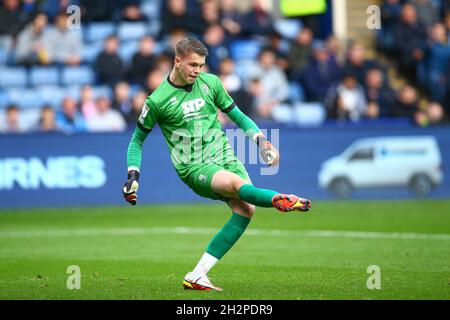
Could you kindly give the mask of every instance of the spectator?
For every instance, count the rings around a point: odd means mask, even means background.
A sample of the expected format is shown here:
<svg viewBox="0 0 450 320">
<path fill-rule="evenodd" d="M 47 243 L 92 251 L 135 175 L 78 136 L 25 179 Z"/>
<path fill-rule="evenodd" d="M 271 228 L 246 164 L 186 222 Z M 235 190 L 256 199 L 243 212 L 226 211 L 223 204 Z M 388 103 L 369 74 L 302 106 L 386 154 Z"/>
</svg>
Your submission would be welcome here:
<svg viewBox="0 0 450 320">
<path fill-rule="evenodd" d="M 378 40 L 382 48 L 386 50 L 392 50 L 395 46 L 395 38 L 394 40 L 395 27 L 399 19 L 402 8 L 400 0 L 384 0 L 381 10 L 381 15 L 382 27 L 381 31 L 378 35 Z"/>
<path fill-rule="evenodd" d="M 131 112 L 132 108 L 130 94 L 130 88 L 127 82 L 120 82 L 115 86 L 114 95 L 114 100 L 112 106 L 113 109 L 119 111 L 121 115 L 125 117 L 127 114 Z"/>
<path fill-rule="evenodd" d="M 21 118 L 20 114 L 20 110 L 18 106 L 16 105 L 9 105 L 6 109 L 5 116 L 5 120 L 2 124 L 0 121 L 0 132 L 3 133 L 21 133 L 25 132 L 27 128 L 25 126 Z"/>
<path fill-rule="evenodd" d="M 168 0 L 166 5 L 162 7 L 161 19 L 162 23 L 161 28 L 161 36 L 167 35 L 178 29 L 187 30 L 194 32 L 201 33 L 202 31 L 201 29 L 202 27 L 200 18 L 194 16 L 189 14 L 186 0 Z"/>
<path fill-rule="evenodd" d="M 283 70 L 276 65 L 276 52 L 270 48 L 263 48 L 259 54 L 258 63 L 253 79 L 258 79 L 258 81 L 253 84 L 261 87 L 256 90 L 258 93 L 256 111 L 261 118 L 271 118 L 273 115 L 273 111 L 289 98 L 289 85 Z"/>
<path fill-rule="evenodd" d="M 221 20 L 220 24 L 222 25 L 225 30 L 227 40 L 233 39 L 239 36 L 242 30 L 241 26 L 242 22 L 242 16 L 236 7 L 236 0 L 220 0 Z"/>
<path fill-rule="evenodd" d="M 139 90 L 141 91 L 136 92 L 132 98 L 131 111 L 127 114 L 125 116 L 125 121 L 126 121 L 128 125 L 135 125 L 142 111 L 142 108 L 147 98 L 147 95 L 145 91 Z"/>
<path fill-rule="evenodd" d="M 410 0 L 410 1 L 414 6 L 418 15 L 418 18 L 425 26 L 427 28 L 431 27 L 434 24 L 438 22 L 439 18 L 439 10 L 436 6 L 433 0 Z"/>
<path fill-rule="evenodd" d="M 368 102 L 368 110 L 370 110 L 372 115 L 375 113 L 380 117 L 387 117 L 391 116 L 392 110 L 395 100 L 395 94 L 393 90 L 387 85 L 384 79 L 384 73 L 379 69 L 374 68 L 368 71 L 366 75 L 365 86 L 365 95 Z M 370 119 L 374 117 L 369 115 Z"/>
<path fill-rule="evenodd" d="M 325 103 L 329 111 L 329 116 L 332 118 L 336 118 L 339 120 L 345 120 L 358 121 L 366 114 L 367 106 L 363 87 L 358 83 L 355 75 L 346 73 L 338 84 L 330 88 Z"/>
<path fill-rule="evenodd" d="M 113 16 L 113 12 L 114 2 L 106 0 L 80 0 L 80 4 L 82 15 L 82 21 L 90 22 L 95 21 L 108 21 L 112 20 Z"/>
<path fill-rule="evenodd" d="M 139 6 L 141 1 L 137 0 L 123 0 L 121 6 L 119 7 L 121 12 L 121 17 L 120 17 L 122 21 L 133 22 L 143 22 L 147 21 L 145 16 L 141 11 Z"/>
<path fill-rule="evenodd" d="M 418 20 L 416 11 L 414 6 L 410 4 L 406 4 L 402 7 L 401 16 L 401 20 L 397 24 L 395 30 L 395 41 L 397 50 L 400 54 L 400 63 L 403 70 L 409 78 L 415 80 L 416 78 L 416 65 L 423 59 L 425 54 L 424 50 L 426 46 L 426 29 L 423 23 Z"/>
<path fill-rule="evenodd" d="M 204 33 L 202 32 L 207 28 L 212 25 L 220 25 L 221 20 L 220 19 L 220 15 L 219 6 L 216 0 L 203 0 L 201 3 L 201 28 L 200 33 Z M 191 31 L 196 32 L 196 29 Z"/>
<path fill-rule="evenodd" d="M 417 92 L 411 85 L 407 85 L 402 88 L 398 94 L 398 96 L 394 105 L 393 111 L 393 115 L 397 117 L 406 117 L 414 120 L 419 110 L 418 107 L 418 103 Z"/>
<path fill-rule="evenodd" d="M 107 37 L 104 44 L 104 48 L 97 58 L 95 62 L 95 68 L 98 74 L 100 82 L 108 85 L 113 86 L 120 81 L 124 80 L 125 73 L 124 66 L 123 62 L 118 54 L 118 38 L 112 34 L 111 36 Z"/>
<path fill-rule="evenodd" d="M 447 40 L 446 30 L 444 24 L 438 23 L 432 27 L 430 43 L 426 60 L 427 69 L 424 83 L 426 83 L 432 99 L 441 103 L 443 103 L 445 99 L 447 83 L 449 80 L 450 75 L 446 73 L 450 59 L 450 44 Z"/>
<path fill-rule="evenodd" d="M 48 17 L 43 13 L 39 13 L 34 19 L 23 31 L 19 34 L 16 47 L 16 59 L 18 63 L 23 64 L 29 66 L 36 64 L 48 64 L 50 61 L 45 49 L 44 42 L 44 31 L 46 27 L 48 22 Z"/>
<path fill-rule="evenodd" d="M 78 65 L 81 61 L 82 40 L 80 31 L 74 30 L 70 30 L 67 25 L 68 15 L 64 10 L 55 17 L 55 26 L 44 32 L 44 44 L 50 63 L 57 63 L 69 65 Z"/>
<path fill-rule="evenodd" d="M 292 69 L 292 78 L 295 79 L 301 77 L 301 76 L 308 65 L 313 54 L 312 44 L 314 36 L 311 29 L 304 27 L 298 34 L 291 46 L 288 54 L 289 60 L 290 65 Z"/>
<path fill-rule="evenodd" d="M 274 31 L 266 38 L 266 47 L 273 49 L 276 53 L 277 58 L 276 63 L 284 72 L 287 76 L 290 72 L 290 66 L 288 57 L 288 53 L 290 48 L 290 44 L 287 40 L 283 39 L 282 35 L 276 31 Z"/>
<path fill-rule="evenodd" d="M 269 12 L 265 9 L 260 0 L 252 0 L 252 9 L 242 17 L 242 35 L 249 37 L 257 35 L 258 36 L 267 36 L 274 31 L 273 22 Z"/>
<path fill-rule="evenodd" d="M 149 73 L 147 77 L 146 86 L 145 88 L 148 93 L 149 94 L 153 93 L 156 89 L 162 82 L 163 81 L 166 74 L 159 68 L 156 68 Z"/>
<path fill-rule="evenodd" d="M 444 110 L 441 104 L 435 102 L 431 102 L 427 107 L 426 110 L 427 116 L 429 123 L 433 125 L 435 124 L 439 124 L 443 123 L 445 119 L 445 115 Z"/>
<path fill-rule="evenodd" d="M 81 96 L 80 101 L 80 109 L 84 118 L 88 119 L 95 113 L 96 109 L 94 97 L 94 93 L 91 86 L 87 85 L 82 87 L 80 95 Z"/>
<path fill-rule="evenodd" d="M 62 106 L 62 110 L 56 113 L 56 121 L 57 125 L 60 129 L 66 133 L 82 132 L 86 131 L 86 122 L 84 118 L 77 108 L 77 103 L 75 99 L 68 96 L 63 99 Z"/>
<path fill-rule="evenodd" d="M 46 133 L 57 132 L 59 131 L 59 129 L 56 122 L 56 117 L 55 112 L 53 108 L 49 106 L 45 106 L 41 108 L 41 110 L 39 120 L 38 119 L 37 131 Z"/>
<path fill-rule="evenodd" d="M 230 58 L 224 58 L 220 63 L 218 75 L 222 82 L 224 87 L 244 114 L 251 115 L 251 97 L 244 89 L 243 84 L 241 79 L 235 72 L 235 66 L 234 61 Z M 223 123 L 227 121 L 221 122 Z"/>
<path fill-rule="evenodd" d="M 334 82 L 340 78 L 341 70 L 336 61 L 331 59 L 327 49 L 322 41 L 317 40 L 313 44 L 313 57 L 304 72 L 301 78 L 301 83 L 304 88 L 307 101 L 316 102 L 323 102 L 328 90 Z"/>
<path fill-rule="evenodd" d="M 0 9 L 0 36 L 9 36 L 14 37 L 18 34 L 20 30 L 22 25 L 20 17 L 20 0 L 4 0 Z"/>
<path fill-rule="evenodd" d="M 135 53 L 132 60 L 131 75 L 131 82 L 143 86 L 145 85 L 145 78 L 149 71 L 155 67 L 156 59 L 154 52 L 155 42 L 153 38 L 149 36 L 144 36 L 140 42 L 139 51 Z"/>
<path fill-rule="evenodd" d="M 220 61 L 225 58 L 228 57 L 229 53 L 228 49 L 225 43 L 225 33 L 222 27 L 218 24 L 212 24 L 207 27 L 204 34 L 204 43 L 208 50 L 208 65 L 212 73 L 217 73 L 219 66 Z"/>
<path fill-rule="evenodd" d="M 125 121 L 121 115 L 117 110 L 111 109 L 111 103 L 109 99 L 105 97 L 100 97 L 96 99 L 96 113 L 88 120 L 87 125 L 89 131 L 94 132 L 118 132 L 126 130 L 126 125 Z"/>
<path fill-rule="evenodd" d="M 373 68 L 382 68 L 373 60 L 366 59 L 365 48 L 361 44 L 357 43 L 353 43 L 350 48 L 348 52 L 347 59 L 346 63 L 344 67 L 344 72 L 353 74 L 356 78 L 359 83 L 364 83 L 367 71 Z"/>
</svg>

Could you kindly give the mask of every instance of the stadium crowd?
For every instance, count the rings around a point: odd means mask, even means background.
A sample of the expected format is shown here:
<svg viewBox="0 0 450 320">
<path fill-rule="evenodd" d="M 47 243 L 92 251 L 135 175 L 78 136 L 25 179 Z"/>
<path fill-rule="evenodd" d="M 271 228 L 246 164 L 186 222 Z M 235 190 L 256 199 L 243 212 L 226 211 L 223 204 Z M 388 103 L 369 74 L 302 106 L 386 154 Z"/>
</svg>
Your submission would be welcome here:
<svg viewBox="0 0 450 320">
<path fill-rule="evenodd" d="M 2 0 L 0 10 L 0 133 L 32 132 L 91 132 L 122 131 L 134 125 L 147 96 L 152 93 L 170 71 L 176 42 L 187 36 L 199 37 L 207 46 L 209 53 L 205 70 L 215 73 L 222 79 L 225 87 L 241 109 L 256 120 L 262 120 L 312 125 L 322 123 L 326 118 L 352 122 L 394 117 L 407 118 L 421 126 L 443 122 L 450 113 L 450 9 L 447 1 L 433 0 L 386 0 L 382 8 L 383 27 L 378 37 L 381 50 L 399 56 L 399 68 L 414 82 L 396 91 L 391 88 L 386 67 L 376 60 L 368 59 L 364 48 L 360 43 L 351 41 L 344 52 L 333 35 L 321 39 L 318 17 L 284 19 L 269 0 L 121 0 L 115 1 L 93 0 Z M 65 9 L 70 5 L 77 5 L 81 10 L 81 28 L 67 23 L 71 17 Z M 430 98 L 421 104 L 417 88 L 424 91 Z M 219 113 L 220 120 L 226 125 L 227 119 Z"/>
</svg>

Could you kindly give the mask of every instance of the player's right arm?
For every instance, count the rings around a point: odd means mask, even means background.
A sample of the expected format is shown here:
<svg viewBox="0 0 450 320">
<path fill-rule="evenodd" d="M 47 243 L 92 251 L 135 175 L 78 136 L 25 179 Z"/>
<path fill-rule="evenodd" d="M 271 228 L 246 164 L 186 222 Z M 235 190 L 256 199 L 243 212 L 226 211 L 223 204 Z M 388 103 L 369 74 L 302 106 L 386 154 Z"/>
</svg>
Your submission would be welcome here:
<svg viewBox="0 0 450 320">
<path fill-rule="evenodd" d="M 127 152 L 127 165 L 128 169 L 127 180 L 124 185 L 122 190 L 125 200 L 135 206 L 137 202 L 137 191 L 139 187 L 140 168 L 142 157 L 142 148 L 146 138 L 158 120 L 159 114 L 156 106 L 149 97 L 145 103 L 129 144 Z"/>
</svg>

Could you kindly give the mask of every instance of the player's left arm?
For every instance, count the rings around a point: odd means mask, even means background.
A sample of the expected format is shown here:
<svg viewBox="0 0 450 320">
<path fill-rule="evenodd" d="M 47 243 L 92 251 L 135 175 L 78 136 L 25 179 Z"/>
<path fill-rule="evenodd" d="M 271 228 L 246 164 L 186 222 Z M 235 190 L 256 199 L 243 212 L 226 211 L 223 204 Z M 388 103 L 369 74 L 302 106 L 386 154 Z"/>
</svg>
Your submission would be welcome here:
<svg viewBox="0 0 450 320">
<path fill-rule="evenodd" d="M 264 161 L 271 166 L 277 166 L 279 162 L 280 158 L 279 152 L 273 145 L 264 135 L 254 121 L 243 113 L 236 105 L 233 105 L 231 109 L 226 114 L 237 126 L 243 130 L 245 134 L 253 140 L 257 145 L 259 149 L 260 154 Z"/>
<path fill-rule="evenodd" d="M 215 102 L 219 109 L 223 112 L 240 128 L 258 145 L 261 156 L 265 162 L 271 166 L 276 166 L 279 162 L 280 156 L 278 151 L 264 135 L 254 121 L 244 114 L 233 101 L 233 100 L 223 86 L 222 83 L 218 77 L 216 77 L 215 86 Z"/>
</svg>

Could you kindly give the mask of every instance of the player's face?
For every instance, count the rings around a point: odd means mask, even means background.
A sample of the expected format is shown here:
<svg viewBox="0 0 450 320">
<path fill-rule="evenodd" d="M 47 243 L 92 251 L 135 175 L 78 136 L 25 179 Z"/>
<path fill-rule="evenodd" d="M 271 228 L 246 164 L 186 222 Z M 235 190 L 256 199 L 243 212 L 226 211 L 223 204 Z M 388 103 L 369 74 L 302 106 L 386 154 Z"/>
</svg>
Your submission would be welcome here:
<svg viewBox="0 0 450 320">
<path fill-rule="evenodd" d="M 175 65 L 179 73 L 180 79 L 184 84 L 192 84 L 200 73 L 205 63 L 205 57 L 199 55 L 195 53 L 191 53 L 183 57 L 175 57 Z"/>
</svg>

